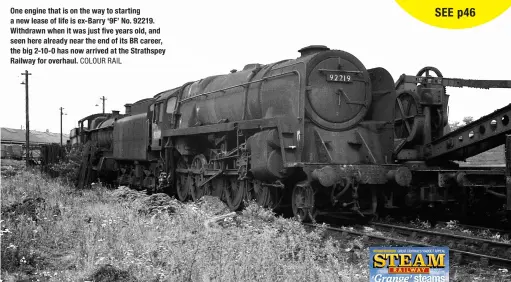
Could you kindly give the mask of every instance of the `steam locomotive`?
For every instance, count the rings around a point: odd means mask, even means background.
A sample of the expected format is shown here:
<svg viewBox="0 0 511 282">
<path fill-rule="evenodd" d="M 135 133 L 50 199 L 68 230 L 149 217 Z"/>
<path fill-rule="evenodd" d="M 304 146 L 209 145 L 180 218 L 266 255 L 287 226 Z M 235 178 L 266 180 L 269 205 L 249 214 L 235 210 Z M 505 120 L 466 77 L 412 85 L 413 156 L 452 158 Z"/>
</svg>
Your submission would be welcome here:
<svg viewBox="0 0 511 282">
<path fill-rule="evenodd" d="M 82 119 L 71 133 L 71 142 L 85 144 L 78 186 L 83 187 L 98 179 L 103 182 L 163 192 L 176 196 L 180 201 L 197 200 L 206 195 L 220 197 L 233 211 L 242 209 L 246 200 L 255 200 L 259 205 L 277 210 L 286 210 L 302 221 L 310 221 L 322 214 L 366 220 L 370 220 L 383 208 L 419 206 L 425 203 L 459 203 L 460 186 L 468 174 L 449 158 L 445 158 L 432 143 L 443 139 L 446 134 L 448 96 L 445 91 L 446 83 L 439 71 L 433 68 L 422 69 L 417 76 L 403 76 L 395 83 L 388 71 L 380 67 L 367 69 L 362 62 L 350 53 L 320 45 L 313 45 L 300 49 L 298 58 L 267 64 L 248 64 L 240 71 L 233 70 L 228 74 L 212 76 L 188 83 L 125 106 L 125 113 L 95 114 Z M 491 176 L 505 188 L 505 170 L 502 179 Z M 437 73 L 438 78 L 431 78 L 429 71 Z M 446 181 L 439 184 L 439 177 Z"/>
</svg>

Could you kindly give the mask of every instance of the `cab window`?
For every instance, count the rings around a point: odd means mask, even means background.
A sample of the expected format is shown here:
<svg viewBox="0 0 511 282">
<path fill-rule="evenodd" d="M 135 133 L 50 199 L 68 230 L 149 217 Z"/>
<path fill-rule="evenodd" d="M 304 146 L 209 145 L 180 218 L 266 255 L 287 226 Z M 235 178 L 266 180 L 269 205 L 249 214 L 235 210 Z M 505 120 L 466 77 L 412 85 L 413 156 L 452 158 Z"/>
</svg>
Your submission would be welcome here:
<svg viewBox="0 0 511 282">
<path fill-rule="evenodd" d="M 164 105 L 163 103 L 160 103 L 159 108 L 159 117 L 158 122 L 162 122 L 163 121 Z"/>
<path fill-rule="evenodd" d="M 155 108 L 154 106 L 153 119 L 153 121 L 154 123 L 158 122 L 159 112 L 160 108 L 157 104 Z"/>
</svg>

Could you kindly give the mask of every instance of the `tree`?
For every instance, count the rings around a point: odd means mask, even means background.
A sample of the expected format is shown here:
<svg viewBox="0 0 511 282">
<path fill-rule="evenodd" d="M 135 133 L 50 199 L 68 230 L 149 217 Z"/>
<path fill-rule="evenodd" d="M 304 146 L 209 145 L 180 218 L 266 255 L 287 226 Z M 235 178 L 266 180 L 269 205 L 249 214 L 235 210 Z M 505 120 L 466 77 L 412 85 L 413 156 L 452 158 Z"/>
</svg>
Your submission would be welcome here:
<svg viewBox="0 0 511 282">
<path fill-rule="evenodd" d="M 470 123 L 474 121 L 474 118 L 471 116 L 467 116 L 463 118 L 462 122 L 456 121 L 449 122 L 450 131 L 453 131 Z"/>
<path fill-rule="evenodd" d="M 459 121 L 452 121 L 454 122 L 450 122 L 449 125 L 451 131 L 453 131 L 457 129 L 462 126 Z"/>
<path fill-rule="evenodd" d="M 469 124 L 469 123 L 473 122 L 474 118 L 471 116 L 467 116 L 463 118 L 463 121 L 465 125 Z"/>
</svg>

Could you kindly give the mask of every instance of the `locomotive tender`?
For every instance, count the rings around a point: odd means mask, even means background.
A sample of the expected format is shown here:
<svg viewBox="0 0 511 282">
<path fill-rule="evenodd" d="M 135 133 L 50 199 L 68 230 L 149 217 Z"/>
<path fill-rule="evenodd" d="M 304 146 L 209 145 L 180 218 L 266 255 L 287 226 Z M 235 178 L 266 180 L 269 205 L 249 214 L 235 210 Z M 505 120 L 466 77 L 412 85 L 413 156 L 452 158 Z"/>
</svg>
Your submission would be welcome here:
<svg viewBox="0 0 511 282">
<path fill-rule="evenodd" d="M 458 203 L 465 188 L 471 189 L 469 177 L 497 179 L 499 190 L 494 192 L 511 209 L 511 193 L 506 193 L 506 171 L 460 169 L 451 159 L 461 160 L 474 153 L 502 144 L 502 136 L 511 130 L 506 124 L 486 136 L 498 138 L 489 145 L 481 134 L 466 143 L 452 141 L 454 134 L 464 134 L 461 130 L 446 134 L 448 97 L 445 86 L 481 86 L 473 81 L 446 79 L 434 68 L 425 68 L 416 76 L 403 76 L 395 83 L 388 71 L 380 67 L 368 69 L 353 54 L 319 45 L 313 45 L 300 49 L 298 58 L 265 65 L 248 63 L 241 71 L 232 70 L 229 74 L 212 76 L 188 83 L 126 106 L 126 113 L 96 114 L 80 120 L 72 142 L 86 144 L 78 185 L 83 188 L 95 180 L 168 193 L 182 201 L 197 200 L 205 195 L 218 196 L 233 210 L 240 210 L 246 200 L 253 199 L 262 206 L 292 212 L 299 220 L 309 221 L 322 214 L 369 220 L 382 208 L 411 207 L 434 203 Z M 482 88 L 510 88 L 492 81 L 482 81 Z M 429 71 L 436 72 L 439 78 L 431 78 Z M 506 106 L 499 114 L 511 112 Z"/>
<path fill-rule="evenodd" d="M 194 81 L 126 106 L 126 113 L 101 114 L 93 115 L 79 121 L 80 143 L 87 144 L 86 154 L 90 154 L 90 168 L 82 167 L 82 180 L 88 177 L 154 190 L 162 190 L 184 201 L 210 195 L 221 197 L 233 211 L 242 208 L 244 200 L 255 199 L 260 205 L 276 209 L 291 207 L 294 215 L 303 220 L 309 220 L 326 211 L 344 215 L 369 218 L 375 213 L 382 191 L 390 186 L 407 187 L 412 179 L 408 167 L 393 163 L 394 132 L 394 105 L 396 94 L 393 77 L 383 68 L 367 69 L 353 54 L 313 44 L 300 50 L 301 56 L 292 60 L 286 60 L 266 65 L 248 64 L 242 70 Z"/>
</svg>

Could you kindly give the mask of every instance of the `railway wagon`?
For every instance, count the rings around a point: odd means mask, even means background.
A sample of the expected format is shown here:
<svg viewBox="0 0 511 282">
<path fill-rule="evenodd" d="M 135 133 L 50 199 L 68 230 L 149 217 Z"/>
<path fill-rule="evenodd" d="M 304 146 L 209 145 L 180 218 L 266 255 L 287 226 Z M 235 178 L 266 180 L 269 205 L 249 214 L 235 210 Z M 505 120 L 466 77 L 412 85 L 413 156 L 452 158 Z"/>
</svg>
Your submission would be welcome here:
<svg viewBox="0 0 511 282">
<path fill-rule="evenodd" d="M 1 157 L 4 158 L 8 158 L 21 160 L 23 151 L 22 145 L 16 144 L 1 144 Z"/>
<path fill-rule="evenodd" d="M 386 191 L 384 206 L 391 209 L 400 208 L 408 210 L 426 207 L 434 217 L 455 218 L 479 224 L 483 224 L 492 221 L 498 225 L 504 224 L 508 229 L 511 225 L 509 221 L 511 212 L 511 125 L 508 120 L 511 115 L 511 103 L 453 131 L 448 126 L 448 113 L 449 97 L 446 87 L 467 87 L 487 90 L 495 88 L 507 89 L 511 88 L 511 80 L 484 80 L 453 78 L 446 78 L 436 67 L 425 67 L 414 76 L 402 74 L 395 84 L 397 95 L 395 109 L 394 159 L 396 163 L 404 164 L 412 171 L 412 181 L 408 189 Z M 466 160 L 502 145 L 505 149 L 500 164 L 489 163 L 476 166 L 470 165 Z"/>
</svg>

